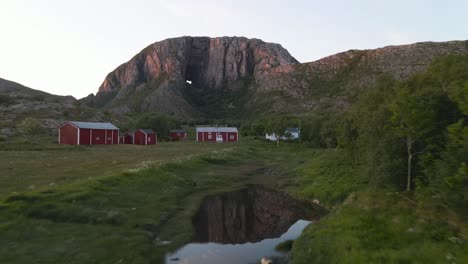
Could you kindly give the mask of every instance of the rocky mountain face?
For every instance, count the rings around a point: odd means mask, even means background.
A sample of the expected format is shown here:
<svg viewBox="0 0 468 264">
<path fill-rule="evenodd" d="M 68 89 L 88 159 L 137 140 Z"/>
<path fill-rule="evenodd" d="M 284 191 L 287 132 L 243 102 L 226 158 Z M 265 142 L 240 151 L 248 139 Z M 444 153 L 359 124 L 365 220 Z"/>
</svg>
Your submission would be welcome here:
<svg viewBox="0 0 468 264">
<path fill-rule="evenodd" d="M 266 78 L 256 80 L 258 89 L 256 99 L 251 101 L 248 107 L 252 112 L 259 108 L 259 105 L 268 105 L 268 108 L 274 112 L 281 112 L 284 108 L 289 112 L 299 114 L 306 112 L 341 111 L 346 110 L 359 94 L 368 89 L 372 88 L 379 76 L 388 75 L 398 80 L 402 80 L 415 73 L 424 71 L 435 58 L 449 54 L 468 53 L 468 41 L 452 41 L 450 42 L 427 42 L 396 46 L 391 46 L 370 50 L 351 50 L 333 55 L 313 62 L 282 66 L 271 70 L 265 74 Z"/>
<path fill-rule="evenodd" d="M 314 112 L 346 110 L 356 97 L 365 90 L 371 88 L 379 76 L 387 74 L 397 79 L 404 79 L 413 73 L 423 71 L 436 57 L 447 54 L 468 52 L 468 41 L 457 41 L 436 43 L 429 42 L 398 46 L 392 46 L 371 50 L 351 50 L 308 63 L 300 63 L 290 55 L 288 51 L 277 44 L 263 42 L 262 40 L 237 37 L 210 38 L 206 37 L 180 37 L 166 40 L 152 44 L 108 75 L 100 87 L 96 96 L 91 95 L 82 100 L 91 106 L 108 108 L 118 113 L 138 111 L 157 111 L 188 119 L 196 117 L 229 118 L 253 118 L 283 112 L 299 115 Z"/>
<path fill-rule="evenodd" d="M 94 106 L 110 106 L 121 111 L 130 111 L 134 110 L 147 111 L 160 111 L 183 117 L 189 117 L 202 114 L 193 101 L 198 95 L 191 93 L 195 90 L 201 93 L 206 92 L 214 94 L 222 92 L 238 92 L 244 88 L 248 82 L 262 76 L 272 69 L 281 66 L 299 63 L 288 52 L 278 44 L 266 43 L 260 40 L 237 37 L 210 38 L 206 37 L 183 37 L 170 39 L 155 43 L 149 46 L 126 63 L 120 66 L 108 75 L 100 87 L 96 97 L 90 96 L 84 100 Z M 144 93 L 144 98 L 139 97 Z"/>
</svg>

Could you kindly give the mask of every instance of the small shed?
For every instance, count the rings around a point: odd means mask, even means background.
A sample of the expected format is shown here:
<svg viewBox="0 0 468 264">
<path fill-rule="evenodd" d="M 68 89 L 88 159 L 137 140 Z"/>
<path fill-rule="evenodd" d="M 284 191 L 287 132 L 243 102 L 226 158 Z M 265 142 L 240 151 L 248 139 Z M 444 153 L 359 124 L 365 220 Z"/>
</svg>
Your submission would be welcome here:
<svg viewBox="0 0 468 264">
<path fill-rule="evenodd" d="M 119 129 L 114 125 L 110 123 L 88 122 L 68 121 L 61 125 L 58 129 L 58 140 L 59 144 L 80 145 L 114 144 L 119 144 Z"/>
<path fill-rule="evenodd" d="M 127 132 L 121 136 L 120 139 L 120 144 L 133 144 L 133 132 Z"/>
<path fill-rule="evenodd" d="M 153 145 L 157 143 L 157 135 L 155 131 L 151 129 L 137 129 L 133 134 L 133 144 L 142 145 Z"/>
<path fill-rule="evenodd" d="M 216 142 L 220 143 L 225 142 L 237 142 L 239 139 L 238 133 L 238 129 L 235 127 L 197 127 L 196 130 L 196 140 L 199 142 Z"/>
<path fill-rule="evenodd" d="M 173 129 L 169 131 L 169 135 L 172 141 L 173 140 L 183 140 L 187 138 L 187 132 L 185 130 L 181 129 Z"/>
</svg>

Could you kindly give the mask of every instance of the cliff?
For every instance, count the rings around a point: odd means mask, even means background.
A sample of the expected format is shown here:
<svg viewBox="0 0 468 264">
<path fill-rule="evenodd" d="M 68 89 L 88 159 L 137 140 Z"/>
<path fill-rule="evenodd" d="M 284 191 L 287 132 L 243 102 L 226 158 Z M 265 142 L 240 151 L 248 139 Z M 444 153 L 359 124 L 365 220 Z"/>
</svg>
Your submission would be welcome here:
<svg viewBox="0 0 468 264">
<path fill-rule="evenodd" d="M 282 112 L 300 115 L 306 112 L 345 111 L 359 94 L 372 87 L 378 77 L 384 74 L 390 75 L 397 79 L 404 79 L 414 73 L 423 71 L 436 57 L 452 53 L 468 53 L 468 41 L 434 42 L 415 43 L 410 45 L 392 46 L 371 50 L 351 50 L 336 54 L 310 63 L 300 63 L 290 55 L 288 51 L 278 44 L 268 43 L 258 39 L 249 39 L 241 37 L 222 37 L 218 38 L 198 37 L 180 37 L 154 43 L 107 75 L 96 96 L 92 95 L 82 100 L 90 106 L 108 108 L 118 113 L 155 111 L 162 112 L 181 118 L 207 117 L 212 118 L 256 118 Z"/>
</svg>

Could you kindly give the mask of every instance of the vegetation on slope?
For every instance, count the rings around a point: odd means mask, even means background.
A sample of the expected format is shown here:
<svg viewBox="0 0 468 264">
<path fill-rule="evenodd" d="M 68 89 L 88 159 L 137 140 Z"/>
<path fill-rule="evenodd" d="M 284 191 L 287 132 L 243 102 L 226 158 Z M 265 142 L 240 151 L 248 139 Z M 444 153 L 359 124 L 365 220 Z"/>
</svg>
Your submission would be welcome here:
<svg viewBox="0 0 468 264">
<path fill-rule="evenodd" d="M 302 125 L 302 143 L 279 145 L 248 141 L 224 151 L 205 152 L 204 156 L 192 156 L 161 165 L 154 161 L 135 170 L 125 172 L 125 168 L 134 167 L 136 162 L 124 162 L 116 156 L 129 157 L 115 150 L 108 153 L 110 160 L 119 160 L 123 165 L 115 170 L 102 171 L 92 166 L 93 160 L 85 159 L 78 166 L 92 169 L 100 177 L 75 181 L 71 180 L 57 186 L 49 186 L 14 194 L 11 187 L 0 204 L 0 245 L 0 262 L 15 263 L 45 262 L 66 263 L 101 262 L 119 262 L 134 263 L 161 262 L 165 252 L 189 241 L 193 232 L 190 221 L 202 198 L 211 193 L 240 188 L 246 184 L 257 183 L 286 191 L 299 198 L 307 200 L 317 199 L 332 210 L 328 216 L 308 227 L 303 234 L 292 246 L 292 262 L 297 263 L 463 263 L 468 261 L 467 239 L 468 147 L 467 110 L 468 100 L 468 56 L 449 56 L 439 59 L 424 73 L 418 74 L 405 81 L 396 81 L 387 76 L 382 76 L 375 88 L 362 95 L 348 114 L 303 117 L 294 119 L 282 115 L 269 120 L 244 123 L 243 134 L 260 136 L 267 131 L 281 131 L 285 126 Z M 10 162 L 15 162 L 10 177 L 2 178 L 2 186 L 7 186 L 16 177 L 22 177 L 21 189 L 37 180 L 32 171 L 19 171 L 21 161 L 35 160 L 37 153 L 23 150 L 17 152 L 10 150 L 3 153 L 2 163 L 8 172 Z M 44 149 L 46 155 L 33 171 L 57 158 L 52 152 L 62 155 L 71 148 Z M 192 146 L 195 153 L 202 147 L 213 145 L 179 142 L 161 146 L 184 146 Z M 91 157 L 90 153 L 101 149 L 78 147 L 73 154 Z M 167 156 L 164 147 L 158 152 L 154 155 L 139 158 L 152 160 Z M 89 171 L 79 171 L 72 168 L 67 173 L 74 176 L 87 175 Z M 63 170 L 43 175 L 45 183 L 50 175 L 64 176 Z M 168 245 L 159 244 L 160 239 L 173 241 Z M 43 172 L 62 168 L 54 165 Z M 260 173 L 266 167 L 271 173 Z"/>
</svg>

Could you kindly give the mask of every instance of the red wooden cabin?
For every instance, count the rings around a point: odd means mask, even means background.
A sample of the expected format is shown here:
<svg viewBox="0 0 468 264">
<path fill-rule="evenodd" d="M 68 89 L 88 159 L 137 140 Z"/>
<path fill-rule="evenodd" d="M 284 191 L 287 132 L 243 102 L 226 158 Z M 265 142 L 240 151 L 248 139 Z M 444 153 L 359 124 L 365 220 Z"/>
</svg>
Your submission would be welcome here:
<svg viewBox="0 0 468 264">
<path fill-rule="evenodd" d="M 151 129 L 137 129 L 133 134 L 133 144 L 142 145 L 152 145 L 157 143 L 157 137 L 156 132 Z"/>
<path fill-rule="evenodd" d="M 85 122 L 69 121 L 59 127 L 59 137 L 58 135 L 59 144 L 80 145 L 86 145 L 109 144 L 119 144 L 119 129 L 111 123 Z"/>
<path fill-rule="evenodd" d="M 196 140 L 199 142 L 216 142 L 220 143 L 225 142 L 237 142 L 239 138 L 238 135 L 238 131 L 236 127 L 197 127 L 196 130 Z"/>
<path fill-rule="evenodd" d="M 120 144 L 133 144 L 133 133 L 129 132 L 127 132 L 121 136 L 120 139 Z"/>
<path fill-rule="evenodd" d="M 169 135 L 172 141 L 173 140 L 183 140 L 187 138 L 187 132 L 185 130 L 181 129 L 174 129 L 169 131 Z"/>
</svg>

